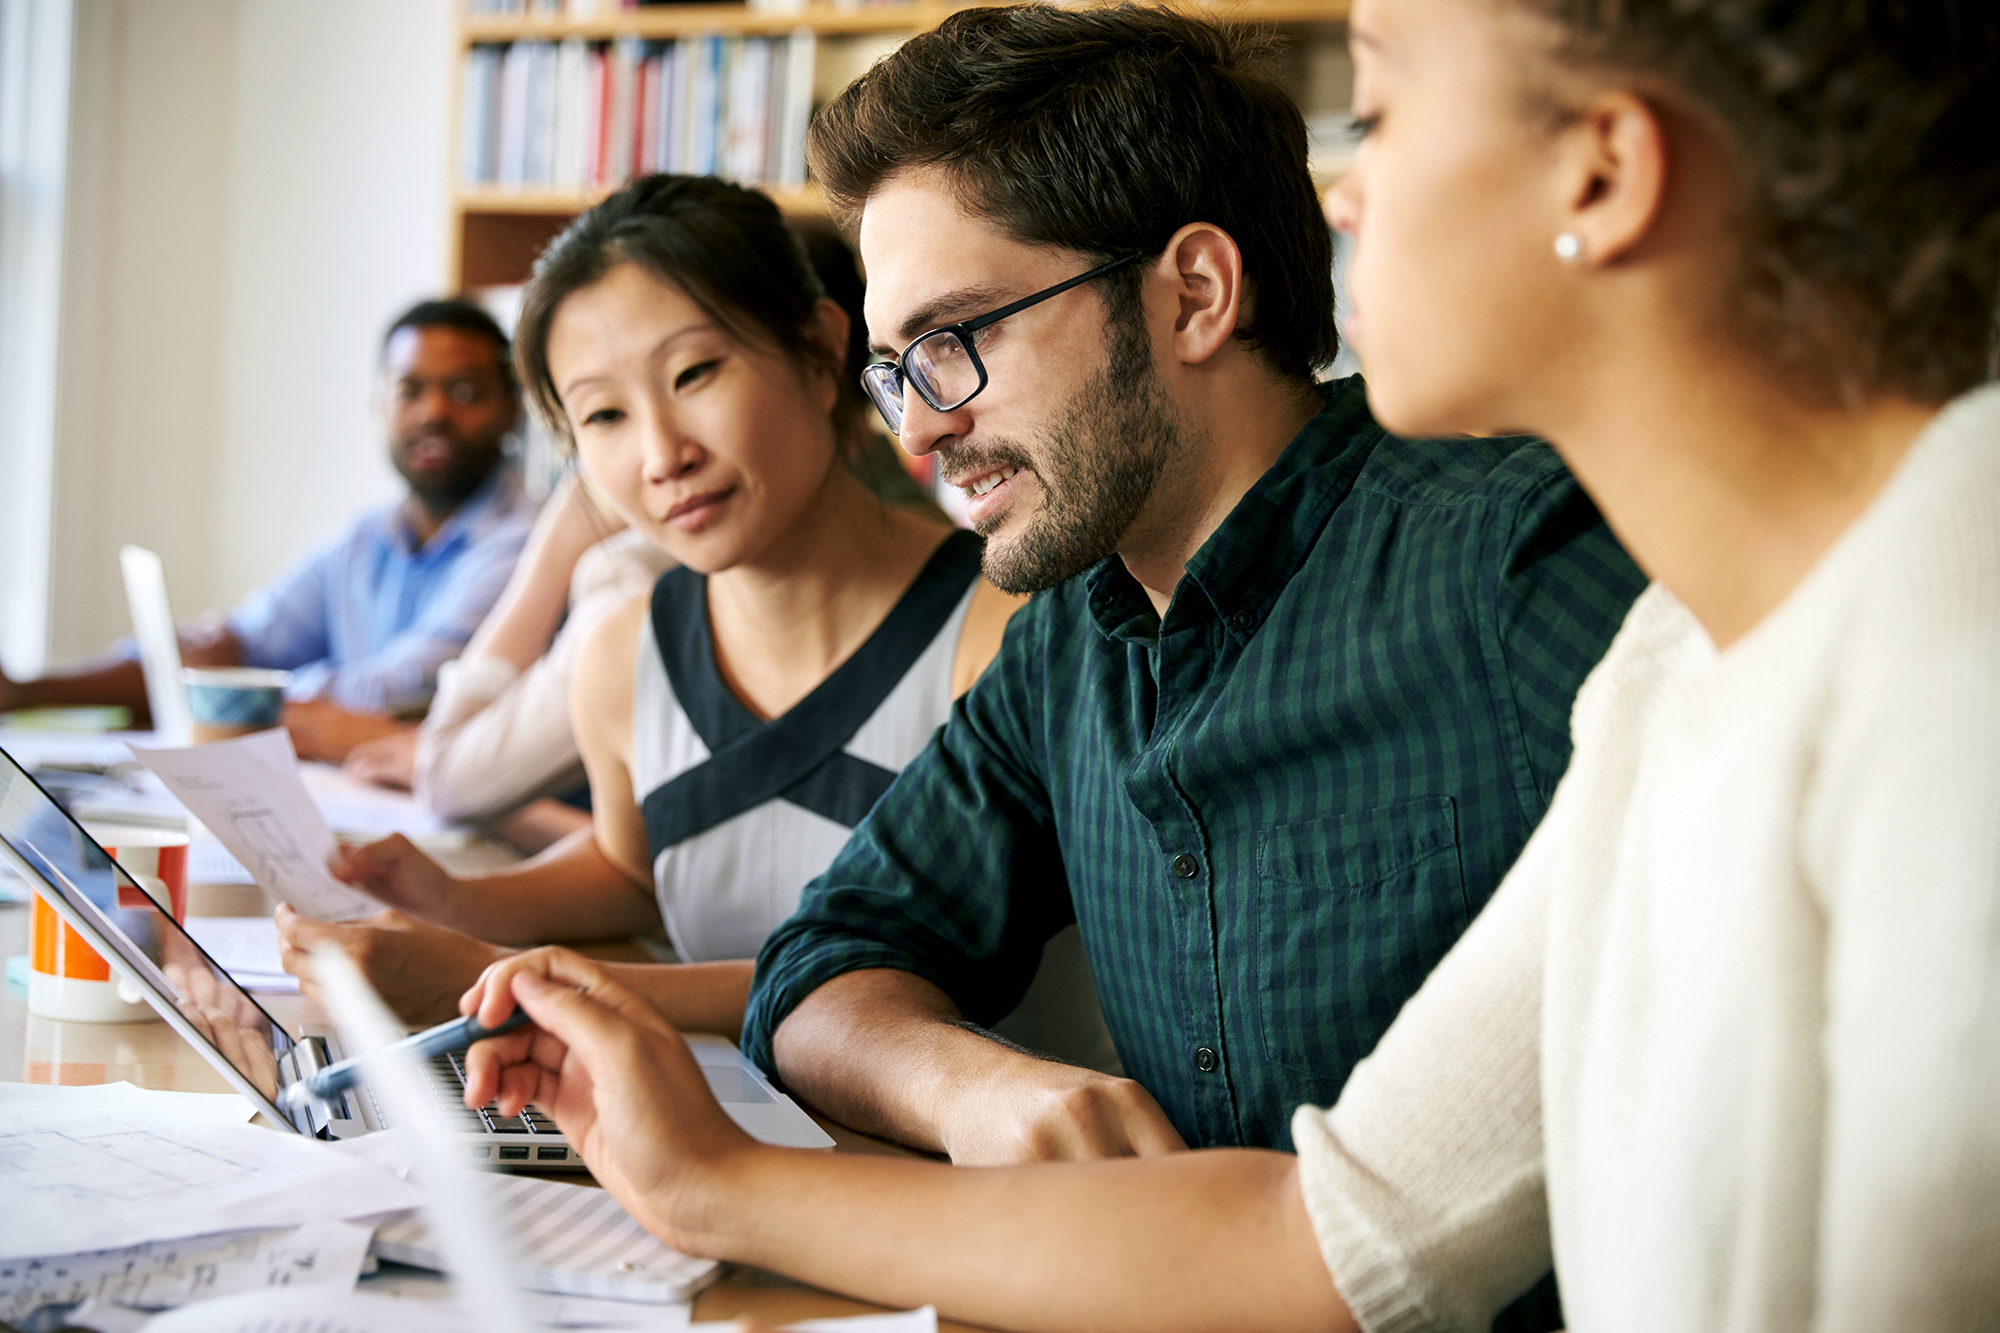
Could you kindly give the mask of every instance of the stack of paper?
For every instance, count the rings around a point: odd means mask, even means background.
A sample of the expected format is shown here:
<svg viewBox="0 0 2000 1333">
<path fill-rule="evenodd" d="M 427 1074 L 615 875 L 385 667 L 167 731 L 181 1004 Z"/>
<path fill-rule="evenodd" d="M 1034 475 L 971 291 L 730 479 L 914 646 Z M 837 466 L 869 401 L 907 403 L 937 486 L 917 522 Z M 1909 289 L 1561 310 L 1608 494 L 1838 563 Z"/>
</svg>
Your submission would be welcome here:
<svg viewBox="0 0 2000 1333">
<path fill-rule="evenodd" d="M 366 1262 L 372 1227 L 347 1222 L 413 1206 L 418 1192 L 392 1172 L 329 1151 L 321 1144 L 248 1126 L 251 1105 L 239 1096 L 142 1091 L 123 1083 L 96 1088 L 0 1084 L 0 1259 L 0 1320 L 23 1320 L 41 1305 L 89 1300 L 161 1309 L 232 1292 L 275 1286 L 351 1287 Z"/>
</svg>

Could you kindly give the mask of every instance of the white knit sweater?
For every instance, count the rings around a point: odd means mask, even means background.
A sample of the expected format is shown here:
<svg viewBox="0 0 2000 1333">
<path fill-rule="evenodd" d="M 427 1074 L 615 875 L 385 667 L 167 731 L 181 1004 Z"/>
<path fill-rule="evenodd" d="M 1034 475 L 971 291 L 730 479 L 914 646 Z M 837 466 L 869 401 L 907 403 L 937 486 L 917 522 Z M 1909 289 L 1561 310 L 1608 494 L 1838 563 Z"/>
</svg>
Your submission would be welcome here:
<svg viewBox="0 0 2000 1333">
<path fill-rule="evenodd" d="M 1781 607 L 1721 654 L 1686 609 L 1658 585 L 1643 595 L 1574 706 L 1575 757 L 1546 818 L 1488 908 L 1407 1007 L 1330 1112 L 1302 1107 L 1294 1121 L 1306 1202 L 1335 1282 L 1367 1330 L 1479 1329 L 1554 1258 L 1572 1333 L 1710 1333 L 1794 1329 L 1924 1333 L 2000 1327 L 2000 388 L 1954 403 L 1921 438 L 1888 488 Z"/>
</svg>

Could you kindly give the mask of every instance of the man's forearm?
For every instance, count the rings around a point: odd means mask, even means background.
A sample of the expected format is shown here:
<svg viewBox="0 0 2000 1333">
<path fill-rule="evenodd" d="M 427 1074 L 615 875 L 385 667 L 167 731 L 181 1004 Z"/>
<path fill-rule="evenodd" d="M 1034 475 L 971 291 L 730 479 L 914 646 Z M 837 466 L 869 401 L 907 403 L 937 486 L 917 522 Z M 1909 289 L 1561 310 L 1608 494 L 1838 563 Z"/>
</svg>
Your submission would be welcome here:
<svg viewBox="0 0 2000 1333">
<path fill-rule="evenodd" d="M 958 1007 L 935 986 L 909 973 L 874 968 L 845 974 L 818 988 L 787 1016 L 772 1037 L 778 1072 L 788 1088 L 828 1116 L 852 1128 L 934 1152 L 948 1151 L 944 1130 L 955 1102 L 978 1084 L 1014 1066 L 1042 1063 L 962 1026 Z"/>
<path fill-rule="evenodd" d="M 69 672 L 14 683 L 9 708 L 121 705 L 131 710 L 137 723 L 145 724 L 150 717 L 143 670 L 139 661 L 115 658 L 102 658 Z"/>
</svg>

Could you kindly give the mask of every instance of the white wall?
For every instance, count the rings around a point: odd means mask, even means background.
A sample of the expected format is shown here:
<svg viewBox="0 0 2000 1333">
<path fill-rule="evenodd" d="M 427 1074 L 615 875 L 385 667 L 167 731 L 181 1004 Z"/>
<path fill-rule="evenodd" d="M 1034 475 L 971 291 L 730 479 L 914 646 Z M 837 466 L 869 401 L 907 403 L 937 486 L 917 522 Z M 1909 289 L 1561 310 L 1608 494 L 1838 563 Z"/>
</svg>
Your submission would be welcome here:
<svg viewBox="0 0 2000 1333">
<path fill-rule="evenodd" d="M 0 526 L 0 659 L 17 671 L 35 674 L 44 664 L 50 610 L 50 545 L 61 308 L 73 14 L 70 0 L 0 0 L 0 294 Z"/>
<path fill-rule="evenodd" d="M 402 308 L 438 290 L 446 275 L 450 94 L 455 52 L 450 0 L 242 0 L 236 93 L 235 187 L 231 195 L 221 454 L 217 474 L 222 510 L 205 604 L 226 605 L 363 505 L 383 503 L 400 493 L 371 404 L 382 329 Z"/>
<path fill-rule="evenodd" d="M 450 0 L 79 0 L 59 397 L 51 642 L 56 659 L 94 652 L 127 629 L 115 548 L 131 540 L 162 552 L 177 614 L 226 605 L 361 508 L 399 493 L 371 407 L 380 328 L 403 306 L 435 290 L 444 277 L 450 84 L 454 54 Z"/>
</svg>

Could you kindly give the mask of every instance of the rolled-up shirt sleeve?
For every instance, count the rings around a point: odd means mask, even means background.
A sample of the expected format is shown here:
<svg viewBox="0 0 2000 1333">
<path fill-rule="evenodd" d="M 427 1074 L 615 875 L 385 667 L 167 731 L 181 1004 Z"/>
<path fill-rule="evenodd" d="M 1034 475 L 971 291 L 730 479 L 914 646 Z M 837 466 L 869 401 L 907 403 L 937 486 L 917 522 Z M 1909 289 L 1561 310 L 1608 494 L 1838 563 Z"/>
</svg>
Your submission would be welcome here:
<svg viewBox="0 0 2000 1333">
<path fill-rule="evenodd" d="M 293 671 L 289 694 L 293 699 L 324 698 L 355 711 L 398 712 L 422 708 L 430 699 L 441 663 L 456 657 L 500 595 L 525 542 L 534 511 L 510 468 L 496 475 L 420 548 L 392 509 L 367 515 L 246 597 L 228 619 L 246 665 Z"/>
<path fill-rule="evenodd" d="M 779 1024 L 813 991 L 843 973 L 880 967 L 912 973 L 940 987 L 974 1023 L 990 1025 L 1014 1010 L 1037 973 L 1045 942 L 1074 920 L 1043 773 L 1039 723 L 1043 694 L 1036 668 L 1039 600 L 1014 617 L 999 655 L 923 752 L 900 774 L 825 873 L 805 889 L 797 913 L 770 935 L 759 954 L 743 1034 L 742 1049 L 768 1071 L 776 1072 L 771 1040 Z"/>
<path fill-rule="evenodd" d="M 1538 870 L 1553 841 L 1546 822 L 1482 914 L 1402 1010 L 1373 1053 L 1359 1063 L 1334 1108 L 1300 1107 L 1292 1123 L 1305 1204 L 1333 1280 L 1363 1329 L 1373 1333 L 1487 1330 L 1497 1312 L 1537 1281 L 1551 1264 L 1540 1091 L 1540 1019 L 1548 901 L 1547 877 Z"/>
<path fill-rule="evenodd" d="M 352 530 L 322 542 L 275 577 L 253 590 L 228 616 L 228 627 L 238 643 L 243 665 L 288 670 L 301 673 L 330 659 L 332 612 L 343 570 L 351 563 L 356 535 Z M 294 680 L 295 698 L 301 684 Z"/>
<path fill-rule="evenodd" d="M 527 535 L 524 527 L 512 534 L 473 542 L 457 557 L 443 582 L 427 595 L 415 621 L 374 651 L 345 659 L 319 675 L 317 693 L 348 709 L 394 711 L 420 708 L 430 700 L 441 664 L 458 656 L 502 592 Z"/>
</svg>

